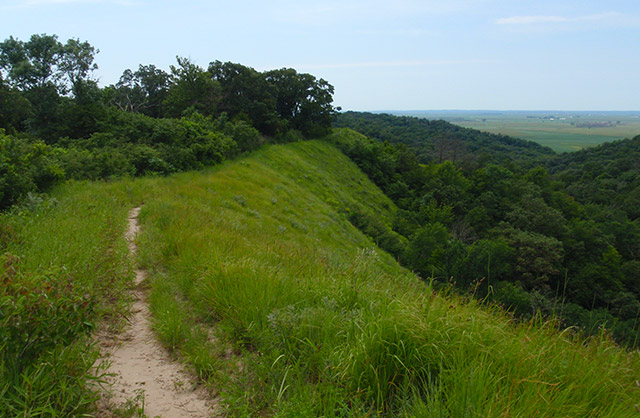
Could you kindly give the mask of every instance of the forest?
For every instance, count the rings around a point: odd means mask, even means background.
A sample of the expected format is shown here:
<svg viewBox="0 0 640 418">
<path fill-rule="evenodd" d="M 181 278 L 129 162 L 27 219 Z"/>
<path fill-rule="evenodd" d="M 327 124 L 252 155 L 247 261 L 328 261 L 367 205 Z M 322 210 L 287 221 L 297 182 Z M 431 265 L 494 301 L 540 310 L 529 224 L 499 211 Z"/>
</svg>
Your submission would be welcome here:
<svg viewBox="0 0 640 418">
<path fill-rule="evenodd" d="M 119 176 L 160 175 L 212 165 L 237 154 L 255 149 L 266 141 L 285 142 L 328 133 L 331 128 L 334 110 L 332 104 L 333 87 L 324 80 L 286 68 L 263 72 L 236 63 L 212 61 L 205 70 L 182 56 L 167 72 L 151 64 L 125 70 L 116 84 L 101 88 L 94 77 L 96 48 L 84 40 L 70 39 L 63 43 L 54 35 L 41 34 L 24 41 L 11 37 L 0 43 L 0 209 L 8 207 L 31 193 L 47 190 L 52 184 L 65 179 L 106 179 Z"/>
<path fill-rule="evenodd" d="M 62 43 L 56 36 L 42 34 L 23 41 L 11 37 L 0 44 L 0 209 L 29 204 L 57 183 L 72 179 L 107 180 L 119 177 L 168 174 L 210 166 L 271 142 L 289 142 L 328 135 L 334 128 L 342 134 L 327 136 L 370 177 L 399 208 L 390 223 L 355 207 L 345 209 L 344 216 L 398 260 L 426 280 L 432 279 L 489 302 L 497 302 L 519 317 L 557 316 L 563 325 L 575 325 L 591 334 L 606 326 L 619 341 L 637 345 L 640 308 L 640 137 L 560 155 L 534 142 L 462 128 L 443 121 L 354 112 L 341 113 L 333 105 L 333 88 L 327 81 L 287 68 L 263 72 L 236 63 L 213 61 L 205 69 L 180 56 L 167 73 L 151 64 L 125 70 L 116 84 L 100 88 L 94 76 L 96 48 L 75 38 Z"/>
<path fill-rule="evenodd" d="M 442 283 L 452 282 L 458 289 L 498 302 L 519 316 L 530 317 L 539 315 L 559 317 L 562 324 L 595 333 L 605 326 L 620 341 L 633 345 L 638 344 L 638 319 L 640 312 L 640 196 L 640 137 L 605 144 L 573 153 L 557 155 L 535 144 L 453 126 L 443 121 L 349 112 L 338 116 L 338 124 L 367 132 L 374 140 L 352 131 L 349 141 L 343 135 L 337 143 L 400 208 L 391 229 L 375 228 L 375 221 L 352 215 L 358 225 L 423 278 L 433 278 Z M 512 148 L 508 153 L 492 152 L 501 148 Z M 398 138 L 392 132 L 404 132 Z"/>
</svg>

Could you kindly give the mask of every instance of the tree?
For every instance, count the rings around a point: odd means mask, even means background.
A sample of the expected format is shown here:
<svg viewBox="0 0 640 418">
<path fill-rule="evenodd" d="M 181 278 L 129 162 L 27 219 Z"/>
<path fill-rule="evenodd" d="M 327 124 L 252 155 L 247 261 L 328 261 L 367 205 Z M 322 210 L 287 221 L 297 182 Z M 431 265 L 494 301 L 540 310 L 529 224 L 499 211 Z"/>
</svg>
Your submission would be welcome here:
<svg viewBox="0 0 640 418">
<path fill-rule="evenodd" d="M 190 111 L 195 111 L 208 116 L 215 114 L 219 110 L 221 90 L 219 83 L 213 80 L 210 74 L 187 58 L 177 57 L 177 66 L 171 65 L 170 85 L 166 98 L 163 103 L 163 106 L 166 116 L 173 117 L 179 117 Z"/>
<path fill-rule="evenodd" d="M 509 244 L 514 250 L 514 258 L 511 264 L 513 269 L 512 273 L 514 279 L 518 281 L 528 290 L 536 289 L 541 290 L 548 290 L 550 281 L 560 275 L 564 254 L 563 244 L 555 238 L 543 235 L 538 233 L 516 229 L 507 229 L 504 233 L 506 239 Z"/>
<path fill-rule="evenodd" d="M 232 118 L 245 115 L 260 132 L 267 135 L 274 135 L 281 131 L 280 123 L 276 109 L 276 92 L 274 86 L 267 82 L 264 75 L 249 67 L 237 63 L 214 61 L 209 64 L 208 70 L 214 80 L 219 83 L 221 90 L 220 112 L 226 112 Z"/>
<path fill-rule="evenodd" d="M 424 278 L 441 276 L 443 278 L 442 274 L 445 266 L 445 256 L 446 250 L 450 237 L 445 226 L 439 223 L 430 223 L 419 229 L 415 234 L 410 241 L 404 256 L 404 263 L 419 274 Z"/>
<path fill-rule="evenodd" d="M 129 69 L 125 70 L 114 88 L 115 92 L 113 101 L 116 106 L 123 110 L 133 112 L 140 112 L 152 117 L 160 117 L 162 114 L 162 105 L 168 96 L 170 84 L 170 76 L 164 71 L 155 67 L 154 65 L 139 65 L 138 71 L 133 72 Z"/>
<path fill-rule="evenodd" d="M 87 42 L 82 42 L 78 39 L 69 39 L 66 44 L 62 46 L 59 63 L 58 64 L 60 72 L 64 75 L 68 88 L 73 94 L 76 100 L 79 104 L 88 99 L 90 89 L 95 84 L 95 80 L 90 79 L 90 74 L 99 67 L 94 61 L 95 56 L 99 51 L 97 50 Z"/>
<path fill-rule="evenodd" d="M 0 67 L 11 87 L 20 91 L 30 103 L 32 112 L 26 123 L 31 132 L 50 142 L 54 141 L 58 118 L 58 107 L 61 102 L 61 96 L 72 93 L 77 104 L 82 105 L 87 104 L 96 97 L 94 93 L 97 88 L 96 82 L 90 79 L 91 72 L 97 68 L 93 58 L 97 52 L 88 42 L 82 42 L 77 39 L 69 39 L 65 45 L 60 43 L 55 35 L 32 35 L 28 42 L 24 42 L 11 37 L 0 44 Z"/>
<path fill-rule="evenodd" d="M 434 148 L 438 158 L 438 163 L 442 163 L 446 160 L 450 160 L 454 163 L 462 157 L 466 156 L 467 152 L 462 140 L 450 133 L 442 133 L 437 135 L 433 138 Z"/>
<path fill-rule="evenodd" d="M 536 232 L 545 235 L 561 238 L 566 231 L 566 220 L 559 211 L 547 205 L 545 201 L 540 197 L 535 196 L 533 193 L 526 193 L 517 204 L 513 206 L 512 210 L 506 214 L 506 219 L 515 227 L 522 230 Z"/>
<path fill-rule="evenodd" d="M 275 87 L 276 105 L 276 110 L 280 118 L 288 122 L 290 127 L 299 130 L 305 135 L 316 136 L 328 133 L 333 119 L 334 109 L 332 104 L 334 89 L 329 83 L 322 79 L 318 80 L 310 74 L 296 72 L 296 70 L 287 68 L 270 71 L 265 74 L 266 80 Z"/>
<path fill-rule="evenodd" d="M 0 128 L 12 133 L 23 129 L 25 121 L 32 115 L 32 110 L 30 102 L 24 96 L 20 91 L 9 86 L 0 75 Z"/>
<path fill-rule="evenodd" d="M 450 161 L 445 161 L 444 163 L 431 165 L 427 175 L 428 181 L 426 185 L 427 195 L 423 198 L 427 202 L 432 196 L 440 204 L 452 207 L 455 213 L 459 215 L 466 211 L 465 209 L 468 198 L 467 191 L 470 187 L 470 183 L 464 176 L 460 170 Z"/>
</svg>

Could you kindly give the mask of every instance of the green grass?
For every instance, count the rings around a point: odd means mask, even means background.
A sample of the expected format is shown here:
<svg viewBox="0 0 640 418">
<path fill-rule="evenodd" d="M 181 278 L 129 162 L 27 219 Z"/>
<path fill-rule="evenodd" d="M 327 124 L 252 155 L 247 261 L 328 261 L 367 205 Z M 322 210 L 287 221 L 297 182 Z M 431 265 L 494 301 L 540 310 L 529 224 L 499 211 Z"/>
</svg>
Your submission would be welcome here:
<svg viewBox="0 0 640 418">
<path fill-rule="evenodd" d="M 494 133 L 508 135 L 532 141 L 551 148 L 557 152 L 570 152 L 612 141 L 637 136 L 640 132 L 640 120 L 631 118 L 617 117 L 625 120 L 624 124 L 617 126 L 597 128 L 590 128 L 573 126 L 569 120 L 547 120 L 527 119 L 523 117 L 498 117 L 484 116 L 480 119 L 476 118 L 467 118 L 463 121 L 451 121 L 462 126 Z M 599 122 L 611 120 L 611 118 L 583 117 L 582 122 Z"/>
<path fill-rule="evenodd" d="M 402 267 L 347 221 L 351 207 L 389 223 L 395 207 L 345 156 L 325 142 L 314 141 L 267 147 L 243 159 L 202 172 L 108 183 L 74 184 L 56 190 L 57 206 L 4 217 L 14 229 L 5 250 L 24 259 L 25 270 L 42 273 L 63 266 L 94 296 L 111 299 L 94 307 L 103 316 L 124 310 L 122 291 L 132 279 L 123 237 L 128 209 L 142 202 L 139 262 L 150 271 L 150 299 L 156 333 L 166 346 L 192 367 L 199 378 L 220 396 L 230 416 L 366 416 L 487 417 L 528 416 L 561 417 L 632 417 L 638 414 L 640 355 L 620 348 L 603 335 L 585 341 L 571 331 L 557 332 L 553 324 L 537 321 L 520 325 L 498 308 L 487 308 L 445 291 L 438 292 Z M 71 410 L 73 396 L 42 406 L 64 410 L 56 416 L 77 416 L 79 411 L 90 411 L 91 393 L 82 392 L 82 409 Z M 35 408 L 27 411 L 9 415 L 37 416 Z M 81 346 L 76 353 L 92 353 L 90 347 Z M 42 378 L 56 392 L 52 378 Z M 68 359 L 55 364 L 69 368 Z M 86 362 L 77 373 L 84 377 Z"/>
<path fill-rule="evenodd" d="M 588 147 L 625 138 L 625 135 L 603 135 L 593 132 L 581 132 L 585 129 L 573 129 L 568 127 L 558 128 L 544 125 L 528 124 L 517 122 L 495 122 L 477 123 L 459 122 L 461 126 L 482 130 L 487 132 L 512 136 L 536 142 L 542 145 L 547 146 L 558 152 L 570 152 L 579 150 Z"/>
<path fill-rule="evenodd" d="M 0 216 L 0 416 L 43 417 L 77 416 L 91 411 L 96 398 L 92 368 L 99 352 L 88 336 L 99 321 L 117 325 L 127 306 L 126 290 L 132 278 L 132 271 L 122 234 L 126 224 L 127 212 L 132 203 L 127 197 L 124 187 L 99 183 L 74 183 L 59 189 L 48 200 L 33 195 L 21 206 Z"/>
<path fill-rule="evenodd" d="M 217 389 L 232 415 L 319 416 L 553 416 L 634 417 L 640 391 L 635 382 L 640 374 L 638 353 L 625 351 L 603 336 L 585 342 L 569 331 L 559 334 L 551 323 L 517 324 L 500 310 L 483 308 L 458 296 L 439 293 L 402 268 L 345 220 L 344 208 L 357 203 L 387 219 L 395 208 L 350 162 L 330 146 L 319 141 L 269 147 L 237 162 L 227 163 L 206 175 L 184 174 L 149 186 L 153 191 L 142 212 L 141 261 L 154 272 L 152 306 L 162 340 L 193 364 L 199 375 Z"/>
</svg>

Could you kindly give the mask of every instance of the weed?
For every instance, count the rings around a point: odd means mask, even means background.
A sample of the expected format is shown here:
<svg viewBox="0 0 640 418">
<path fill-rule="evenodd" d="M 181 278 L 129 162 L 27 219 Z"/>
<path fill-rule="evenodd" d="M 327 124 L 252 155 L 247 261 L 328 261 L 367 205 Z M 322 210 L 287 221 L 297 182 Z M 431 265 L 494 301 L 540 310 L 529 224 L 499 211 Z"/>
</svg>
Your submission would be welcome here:
<svg viewBox="0 0 640 418">
<path fill-rule="evenodd" d="M 114 417 L 123 418 L 147 418 L 144 412 L 145 406 L 145 391 L 142 389 L 136 389 L 134 397 L 126 400 L 123 404 L 115 408 L 111 411 Z"/>
</svg>

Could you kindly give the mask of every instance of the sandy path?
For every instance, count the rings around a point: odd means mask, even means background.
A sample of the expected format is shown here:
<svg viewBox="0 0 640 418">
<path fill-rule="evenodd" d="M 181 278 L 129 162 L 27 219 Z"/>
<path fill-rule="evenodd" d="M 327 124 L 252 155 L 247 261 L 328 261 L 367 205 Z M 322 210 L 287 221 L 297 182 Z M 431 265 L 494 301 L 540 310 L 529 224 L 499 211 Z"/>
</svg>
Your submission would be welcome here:
<svg viewBox="0 0 640 418">
<path fill-rule="evenodd" d="M 156 339 L 151 330 L 150 321 L 150 313 L 147 305 L 145 293 L 140 285 L 146 276 L 146 270 L 136 269 L 136 287 L 132 295 L 134 300 L 129 326 L 110 344 L 113 348 L 107 348 L 109 359 L 111 363 L 107 373 L 114 373 L 107 379 L 112 385 L 112 397 L 105 402 L 108 410 L 121 406 L 129 399 L 134 399 L 139 392 L 144 390 L 144 414 L 149 417 L 159 416 L 165 418 L 194 417 L 210 417 L 214 412 L 214 404 L 204 389 L 197 389 L 192 377 L 183 371 L 183 367 L 172 359 Z M 138 218 L 140 207 L 131 210 L 129 214 L 129 226 L 126 236 L 132 257 L 136 255 L 135 237 L 139 230 Z"/>
</svg>

